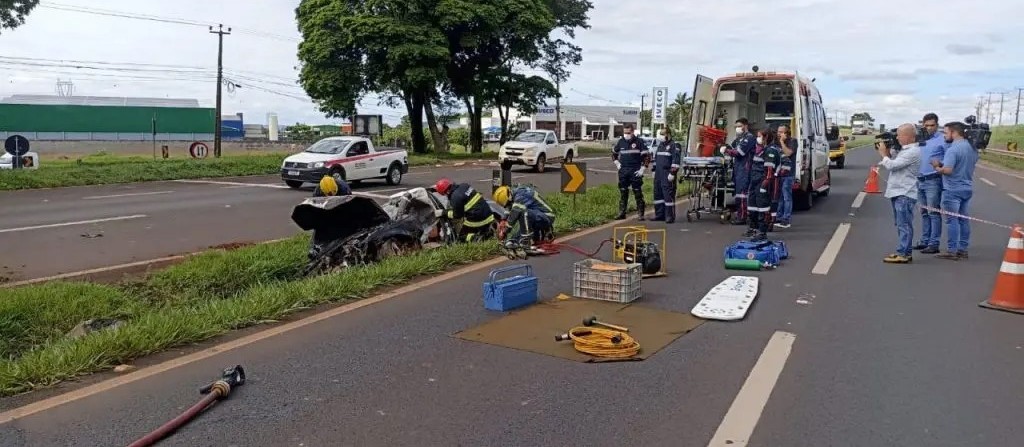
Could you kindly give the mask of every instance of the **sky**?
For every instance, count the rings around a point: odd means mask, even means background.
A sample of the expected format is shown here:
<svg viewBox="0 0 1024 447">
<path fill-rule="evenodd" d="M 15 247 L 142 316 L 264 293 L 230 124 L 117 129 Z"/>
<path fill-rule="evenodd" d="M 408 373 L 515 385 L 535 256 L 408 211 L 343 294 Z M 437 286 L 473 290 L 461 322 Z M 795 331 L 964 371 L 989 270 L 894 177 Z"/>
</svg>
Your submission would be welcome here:
<svg viewBox="0 0 1024 447">
<path fill-rule="evenodd" d="M 1002 124 L 1014 124 L 1019 87 L 1024 87 L 1024 46 L 1019 45 L 1017 0 L 984 0 L 967 4 L 961 0 L 793 0 L 712 2 L 688 0 L 593 0 L 589 30 L 578 31 L 576 42 L 584 48 L 583 60 L 562 89 L 563 105 L 639 105 L 643 93 L 648 104 L 653 87 L 668 87 L 670 96 L 692 91 L 696 73 L 715 78 L 759 66 L 761 70 L 794 71 L 815 79 L 830 116 L 845 120 L 852 113 L 867 111 L 880 123 L 918 122 L 925 113 L 936 112 L 944 123 L 974 114 L 980 99 L 985 98 L 980 119 L 999 124 L 1000 93 L 1004 93 Z M 124 0 L 42 2 L 22 27 L 0 32 L 0 96 L 57 93 L 57 80 L 73 81 L 75 95 L 195 98 L 204 106 L 214 106 L 217 40 L 205 24 L 221 23 L 234 29 L 224 39 L 225 76 L 240 87 L 224 94 L 224 114 L 244 113 L 246 123 L 266 123 L 267 112 L 277 113 L 281 125 L 339 123 L 337 119 L 326 119 L 297 84 L 297 45 L 300 39 L 293 17 L 298 0 L 263 0 L 256 2 L 237 0 Z M 359 112 L 383 114 L 385 121 L 396 123 L 406 112 L 381 106 L 372 95 L 364 100 Z M 200 26 L 68 11 L 82 8 L 100 12 L 137 14 L 196 23 Z"/>
</svg>

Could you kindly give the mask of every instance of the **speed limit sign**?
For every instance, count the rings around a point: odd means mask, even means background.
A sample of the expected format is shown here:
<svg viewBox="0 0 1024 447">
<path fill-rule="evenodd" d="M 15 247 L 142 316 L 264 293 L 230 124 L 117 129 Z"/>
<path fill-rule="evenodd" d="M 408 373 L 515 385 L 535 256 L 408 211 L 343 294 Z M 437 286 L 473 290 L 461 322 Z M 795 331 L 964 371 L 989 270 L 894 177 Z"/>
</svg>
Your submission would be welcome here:
<svg viewBox="0 0 1024 447">
<path fill-rule="evenodd" d="M 206 158 L 209 152 L 209 147 L 205 143 L 197 141 L 192 143 L 189 148 L 189 153 L 192 158 Z"/>
</svg>

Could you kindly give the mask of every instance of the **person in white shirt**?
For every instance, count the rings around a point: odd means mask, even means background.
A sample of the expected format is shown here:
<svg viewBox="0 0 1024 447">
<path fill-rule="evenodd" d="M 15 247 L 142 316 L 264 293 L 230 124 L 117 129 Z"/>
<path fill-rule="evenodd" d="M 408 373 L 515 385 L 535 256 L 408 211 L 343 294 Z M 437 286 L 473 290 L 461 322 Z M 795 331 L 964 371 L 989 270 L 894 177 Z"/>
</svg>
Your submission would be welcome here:
<svg viewBox="0 0 1024 447">
<path fill-rule="evenodd" d="M 920 163 L 921 151 L 917 141 L 917 132 L 914 125 L 908 123 L 897 127 L 896 138 L 900 146 L 898 151 L 886 147 L 885 143 L 880 143 L 876 145 L 879 154 L 882 158 L 878 165 L 888 170 L 889 174 L 886 187 L 885 196 L 891 200 L 898 237 L 897 250 L 882 260 L 887 263 L 905 264 L 912 262 L 912 248 L 914 212 L 918 194 L 917 175 Z"/>
</svg>

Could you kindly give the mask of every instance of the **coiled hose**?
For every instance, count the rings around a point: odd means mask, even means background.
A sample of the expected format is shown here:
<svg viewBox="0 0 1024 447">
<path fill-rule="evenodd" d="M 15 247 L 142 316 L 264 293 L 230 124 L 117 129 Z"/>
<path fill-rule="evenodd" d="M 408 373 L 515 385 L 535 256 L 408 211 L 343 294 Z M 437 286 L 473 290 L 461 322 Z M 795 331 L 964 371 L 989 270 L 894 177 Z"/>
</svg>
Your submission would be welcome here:
<svg viewBox="0 0 1024 447">
<path fill-rule="evenodd" d="M 574 327 L 568 332 L 569 336 L 574 343 L 574 348 L 579 352 L 601 358 L 627 358 L 632 357 L 639 353 L 640 344 L 625 332 L 593 327 Z"/>
</svg>

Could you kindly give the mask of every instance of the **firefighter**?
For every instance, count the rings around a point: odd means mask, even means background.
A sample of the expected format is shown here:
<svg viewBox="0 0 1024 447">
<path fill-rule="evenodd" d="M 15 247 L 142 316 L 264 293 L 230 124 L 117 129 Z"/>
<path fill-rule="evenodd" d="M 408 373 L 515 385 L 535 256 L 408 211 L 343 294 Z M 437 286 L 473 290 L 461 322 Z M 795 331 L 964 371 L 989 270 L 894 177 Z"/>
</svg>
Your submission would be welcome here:
<svg viewBox="0 0 1024 447">
<path fill-rule="evenodd" d="M 734 168 L 733 172 L 734 192 L 734 203 L 736 214 L 732 223 L 739 226 L 747 222 L 747 209 L 748 191 L 750 186 L 751 164 L 751 156 L 755 150 L 756 143 L 755 136 L 749 132 L 749 121 L 745 118 L 740 118 L 735 123 L 736 139 L 732 142 L 730 147 L 724 148 L 723 152 L 733 158 Z"/>
<path fill-rule="evenodd" d="M 552 239 L 555 214 L 553 210 L 540 196 L 536 189 L 529 186 L 518 186 L 513 189 L 507 186 L 501 186 L 494 191 L 493 198 L 498 204 L 511 210 L 506 221 L 510 224 L 510 231 L 506 238 L 515 243 L 521 240 L 525 234 L 530 235 L 533 244 Z"/>
<path fill-rule="evenodd" d="M 657 139 L 657 148 L 654 159 L 654 195 L 655 221 L 664 221 L 671 224 L 675 221 L 676 175 L 680 166 L 682 149 L 680 144 L 673 140 L 671 129 L 665 128 L 660 130 Z"/>
<path fill-rule="evenodd" d="M 630 124 L 625 124 L 622 138 L 614 145 L 612 157 L 618 172 L 618 186 L 620 193 L 620 199 L 618 220 L 625 219 L 628 207 L 629 189 L 632 188 L 636 201 L 639 220 L 644 220 L 645 206 L 642 189 L 643 181 L 643 176 L 650 161 L 650 155 L 642 139 L 636 138 L 633 132 L 635 128 Z"/>
<path fill-rule="evenodd" d="M 340 174 L 331 174 L 323 177 L 314 191 L 314 197 L 319 197 L 341 195 L 352 195 L 352 192 L 349 186 L 341 176 Z"/>
<path fill-rule="evenodd" d="M 447 210 L 437 210 L 435 217 L 445 217 L 452 220 L 463 219 L 459 238 L 469 242 L 485 239 L 493 235 L 496 222 L 489 205 L 482 195 L 467 183 L 453 184 L 448 178 L 442 178 L 435 183 L 435 190 L 439 193 L 448 197 L 449 205 Z"/>
<path fill-rule="evenodd" d="M 778 184 L 777 176 L 782 156 L 776 133 L 767 129 L 758 133 L 757 144 L 762 147 L 751 154 L 750 184 L 748 205 L 749 219 L 749 226 L 746 236 L 751 237 L 753 241 L 762 241 L 767 239 L 767 233 L 772 222 L 770 213 Z"/>
</svg>

